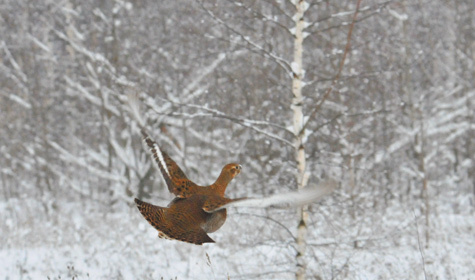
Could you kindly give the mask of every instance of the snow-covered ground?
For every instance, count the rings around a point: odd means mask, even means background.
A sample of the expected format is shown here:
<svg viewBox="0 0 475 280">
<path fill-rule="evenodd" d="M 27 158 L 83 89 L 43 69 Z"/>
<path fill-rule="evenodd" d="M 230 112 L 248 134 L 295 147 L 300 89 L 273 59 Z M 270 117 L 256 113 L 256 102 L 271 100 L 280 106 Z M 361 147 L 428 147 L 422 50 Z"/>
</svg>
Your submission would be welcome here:
<svg viewBox="0 0 475 280">
<path fill-rule="evenodd" d="M 231 212 L 223 229 L 211 235 L 218 243 L 199 246 L 159 239 L 154 229 L 149 226 L 131 203 L 118 203 L 108 208 L 96 201 L 88 203 L 70 202 L 46 206 L 32 199 L 12 200 L 0 203 L 2 216 L 0 258 L 0 279 L 234 279 L 293 279 L 293 258 L 292 243 L 284 231 L 279 231 L 271 225 L 286 215 L 286 209 L 276 213 L 274 222 L 250 215 L 253 210 Z M 317 274 L 326 279 L 475 279 L 475 220 L 469 208 L 454 214 L 449 205 L 436 207 L 430 217 L 430 244 L 425 248 L 425 220 L 415 211 L 402 208 L 396 204 L 388 208 L 380 220 L 366 223 L 364 219 L 345 228 L 343 222 L 334 217 L 316 216 L 311 219 L 320 221 L 310 226 L 309 236 L 324 235 L 318 242 L 310 241 L 307 253 L 309 280 Z M 376 229 L 386 229 L 385 234 L 365 234 Z M 355 229 L 359 232 L 359 236 L 352 236 Z"/>
</svg>

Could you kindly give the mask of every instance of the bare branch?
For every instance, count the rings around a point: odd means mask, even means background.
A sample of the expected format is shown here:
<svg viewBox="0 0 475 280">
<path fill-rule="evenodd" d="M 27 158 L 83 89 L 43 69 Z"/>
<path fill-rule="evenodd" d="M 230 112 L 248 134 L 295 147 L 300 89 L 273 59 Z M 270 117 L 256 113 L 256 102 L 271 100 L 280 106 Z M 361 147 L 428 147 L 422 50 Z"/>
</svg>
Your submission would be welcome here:
<svg viewBox="0 0 475 280">
<path fill-rule="evenodd" d="M 252 41 L 246 36 L 241 33 L 224 21 L 217 16 L 211 11 L 204 6 L 203 2 L 199 0 L 195 0 L 210 17 L 220 24 L 224 26 L 229 30 L 236 34 L 245 42 L 251 47 L 257 51 L 257 52 L 265 57 L 269 58 L 280 66 L 285 71 L 290 75 L 292 74 L 292 70 L 290 64 L 284 59 L 275 54 L 268 51 L 264 48 L 260 46 L 256 43 Z"/>
<path fill-rule="evenodd" d="M 310 121 L 313 119 L 323 104 L 332 92 L 341 75 L 346 58 L 347 55 L 350 49 L 351 42 L 351 38 L 355 22 L 356 22 L 360 4 L 361 4 L 361 0 L 357 0 L 357 2 L 352 22 L 350 25 L 347 37 L 347 40 L 344 52 L 339 66 L 338 71 L 330 86 L 320 101 L 315 107 L 310 114 L 306 122 L 303 126 L 299 134 L 303 134 Z"/>
<path fill-rule="evenodd" d="M 412 210 L 414 218 L 414 222 L 415 224 L 417 237 L 418 247 L 421 258 L 424 273 L 424 277 L 426 280 L 428 279 L 427 276 L 425 264 L 425 260 L 424 255 L 423 253 L 421 244 L 419 235 L 417 219 L 414 208 Z"/>
<path fill-rule="evenodd" d="M 170 100 L 164 98 L 158 97 L 163 100 L 180 106 L 194 108 L 198 109 L 203 110 L 210 114 L 199 114 L 189 115 L 189 117 L 198 117 L 203 116 L 207 117 L 208 116 L 220 118 L 229 120 L 240 125 L 265 135 L 273 139 L 277 140 L 286 144 L 293 147 L 293 143 L 279 136 L 256 127 L 254 125 L 263 125 L 270 126 L 278 128 L 287 133 L 292 133 L 286 129 L 286 128 L 270 122 L 252 120 L 230 116 L 222 112 L 215 109 L 211 109 L 206 107 L 190 104 L 185 104 L 174 102 Z M 155 111 L 159 114 L 163 114 L 163 113 Z"/>
</svg>

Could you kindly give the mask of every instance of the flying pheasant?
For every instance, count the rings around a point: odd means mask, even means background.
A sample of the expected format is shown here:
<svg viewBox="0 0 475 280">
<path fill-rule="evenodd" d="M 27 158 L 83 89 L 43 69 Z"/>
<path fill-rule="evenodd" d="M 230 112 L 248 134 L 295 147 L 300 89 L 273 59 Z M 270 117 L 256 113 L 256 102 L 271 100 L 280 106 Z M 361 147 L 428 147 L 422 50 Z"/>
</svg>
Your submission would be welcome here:
<svg viewBox="0 0 475 280">
<path fill-rule="evenodd" d="M 160 238 L 174 239 L 199 245 L 216 242 L 206 234 L 214 232 L 224 224 L 227 216 L 226 208 L 233 207 L 267 207 L 272 205 L 289 206 L 296 206 L 310 203 L 331 192 L 336 185 L 334 181 L 328 181 L 318 188 L 306 188 L 298 192 L 279 194 L 264 198 L 245 198 L 231 199 L 224 196 L 226 188 L 233 178 L 237 176 L 242 170 L 241 165 L 234 163 L 225 165 L 216 181 L 208 186 L 200 186 L 189 180 L 177 164 L 160 148 L 158 144 L 149 137 L 144 128 L 144 123 L 140 116 L 136 99 L 129 99 L 132 111 L 140 126 L 143 139 L 150 150 L 154 160 L 164 179 L 170 192 L 177 196 L 165 207 L 156 206 L 142 201 L 136 198 L 135 202 L 140 212 L 153 227 L 158 230 Z"/>
</svg>

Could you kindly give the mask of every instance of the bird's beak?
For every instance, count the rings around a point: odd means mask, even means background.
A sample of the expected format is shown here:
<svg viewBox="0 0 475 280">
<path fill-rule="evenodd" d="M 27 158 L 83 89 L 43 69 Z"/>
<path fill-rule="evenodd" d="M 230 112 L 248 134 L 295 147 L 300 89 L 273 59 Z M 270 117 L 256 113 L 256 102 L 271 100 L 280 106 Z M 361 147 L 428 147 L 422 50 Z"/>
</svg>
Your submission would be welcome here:
<svg viewBox="0 0 475 280">
<path fill-rule="evenodd" d="M 241 172 L 242 168 L 242 166 L 241 165 L 237 165 L 236 168 L 237 173 L 235 174 L 237 175 Z"/>
</svg>

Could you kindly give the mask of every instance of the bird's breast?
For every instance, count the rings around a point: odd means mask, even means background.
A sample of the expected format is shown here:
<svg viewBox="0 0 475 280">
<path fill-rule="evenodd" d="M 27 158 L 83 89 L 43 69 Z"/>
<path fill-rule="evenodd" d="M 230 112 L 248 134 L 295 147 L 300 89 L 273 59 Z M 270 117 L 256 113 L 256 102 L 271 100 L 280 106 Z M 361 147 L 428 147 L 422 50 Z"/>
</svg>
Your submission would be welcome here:
<svg viewBox="0 0 475 280">
<path fill-rule="evenodd" d="M 203 230 L 208 233 L 211 233 L 216 231 L 220 228 L 221 228 L 224 223 L 226 220 L 227 214 L 226 209 L 223 209 L 216 212 L 208 214 L 206 221 L 202 226 Z"/>
</svg>

